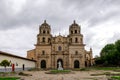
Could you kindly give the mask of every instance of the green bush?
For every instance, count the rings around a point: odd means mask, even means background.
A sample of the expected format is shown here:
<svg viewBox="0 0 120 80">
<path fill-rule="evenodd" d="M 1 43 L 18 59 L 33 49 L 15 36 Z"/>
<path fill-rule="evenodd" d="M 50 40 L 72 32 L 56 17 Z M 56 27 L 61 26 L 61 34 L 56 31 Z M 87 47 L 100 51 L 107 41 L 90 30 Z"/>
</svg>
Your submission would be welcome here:
<svg viewBox="0 0 120 80">
<path fill-rule="evenodd" d="M 41 69 L 36 68 L 32 68 L 27 71 L 39 71 Z"/>
<path fill-rule="evenodd" d="M 72 70 L 76 71 L 89 71 L 91 69 L 85 68 L 76 68 Z"/>
<path fill-rule="evenodd" d="M 19 75 L 24 76 L 32 76 L 32 75 L 21 72 L 19 72 Z"/>
<path fill-rule="evenodd" d="M 86 71 L 88 69 L 84 68 L 81 68 L 80 71 Z"/>
</svg>

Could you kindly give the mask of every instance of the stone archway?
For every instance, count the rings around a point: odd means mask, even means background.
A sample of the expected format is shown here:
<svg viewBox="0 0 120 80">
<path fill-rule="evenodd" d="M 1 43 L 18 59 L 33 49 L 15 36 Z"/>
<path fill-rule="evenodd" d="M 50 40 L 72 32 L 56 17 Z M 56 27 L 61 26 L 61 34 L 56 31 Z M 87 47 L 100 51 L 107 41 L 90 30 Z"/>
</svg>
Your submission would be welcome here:
<svg viewBox="0 0 120 80">
<path fill-rule="evenodd" d="M 58 67 L 58 62 L 60 61 L 63 69 L 63 60 L 62 59 L 58 59 L 57 62 L 57 69 Z"/>
<path fill-rule="evenodd" d="M 41 62 L 41 68 L 46 68 L 46 62 L 47 61 L 43 60 Z"/>
<path fill-rule="evenodd" d="M 80 64 L 78 60 L 75 60 L 74 63 L 74 68 L 80 68 Z"/>
</svg>

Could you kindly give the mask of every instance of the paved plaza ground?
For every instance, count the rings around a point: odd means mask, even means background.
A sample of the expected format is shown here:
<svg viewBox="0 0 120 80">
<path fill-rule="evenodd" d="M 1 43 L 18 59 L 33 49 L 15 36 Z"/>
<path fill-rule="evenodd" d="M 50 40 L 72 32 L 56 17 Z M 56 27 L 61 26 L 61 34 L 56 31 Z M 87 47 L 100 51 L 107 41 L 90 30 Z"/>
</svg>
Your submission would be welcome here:
<svg viewBox="0 0 120 80">
<path fill-rule="evenodd" d="M 94 71 L 72 71 L 71 73 L 67 74 L 48 74 L 44 73 L 49 71 L 25 71 L 24 73 L 32 74 L 32 76 L 22 76 L 21 78 L 25 80 L 108 80 L 106 75 L 103 75 L 91 76 L 93 74 L 103 74 L 107 72 L 112 72 L 110 71 L 96 70 L 92 70 Z"/>
</svg>

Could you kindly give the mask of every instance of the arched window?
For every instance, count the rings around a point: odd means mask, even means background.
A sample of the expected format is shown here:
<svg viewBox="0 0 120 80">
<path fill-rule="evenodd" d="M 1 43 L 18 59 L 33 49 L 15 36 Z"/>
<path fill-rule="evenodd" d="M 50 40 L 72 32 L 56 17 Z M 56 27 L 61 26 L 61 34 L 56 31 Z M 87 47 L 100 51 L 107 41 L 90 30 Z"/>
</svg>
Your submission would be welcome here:
<svg viewBox="0 0 120 80">
<path fill-rule="evenodd" d="M 45 38 L 43 36 L 42 41 L 43 42 L 45 42 Z"/>
<path fill-rule="evenodd" d="M 75 51 L 75 55 L 78 55 L 78 51 Z"/>
<path fill-rule="evenodd" d="M 42 54 L 43 55 L 45 55 L 45 51 L 43 49 Z"/>
<path fill-rule="evenodd" d="M 58 50 L 61 51 L 62 49 L 61 45 L 60 47 L 59 45 Z"/>
<path fill-rule="evenodd" d="M 45 32 L 45 30 L 43 30 L 43 35 Z"/>
<path fill-rule="evenodd" d="M 78 41 L 78 38 L 75 38 L 75 43 L 79 42 Z"/>
<path fill-rule="evenodd" d="M 75 33 L 77 33 L 77 30 L 75 30 Z"/>
</svg>

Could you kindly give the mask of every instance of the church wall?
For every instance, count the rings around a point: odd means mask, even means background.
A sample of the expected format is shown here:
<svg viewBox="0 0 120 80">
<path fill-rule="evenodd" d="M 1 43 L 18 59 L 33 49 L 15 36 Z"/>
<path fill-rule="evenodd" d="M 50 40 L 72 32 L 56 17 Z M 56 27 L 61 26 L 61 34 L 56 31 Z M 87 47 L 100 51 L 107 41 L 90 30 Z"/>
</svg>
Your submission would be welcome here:
<svg viewBox="0 0 120 80">
<path fill-rule="evenodd" d="M 85 67 L 84 64 L 85 60 L 85 56 L 83 55 L 85 55 L 84 48 L 83 46 L 69 46 L 69 51 L 70 57 L 69 55 L 70 67 L 73 68 L 74 68 L 74 61 L 77 60 L 79 61 L 80 65 L 80 67 Z M 78 51 L 78 54 L 76 54 L 76 51 Z M 72 57 L 73 56 L 75 57 Z M 78 57 L 79 56 L 81 57 Z"/>
<path fill-rule="evenodd" d="M 87 54 L 87 53 L 84 47 L 85 47 L 84 43 L 83 42 L 83 35 L 81 33 L 81 28 L 80 28 L 81 26 L 74 21 L 69 27 L 69 35 L 68 33 L 67 37 L 63 36 L 59 34 L 60 35 L 56 36 L 53 37 L 51 33 L 51 27 L 46 21 L 45 19 L 44 23 L 42 23 L 39 27 L 39 32 L 37 36 L 37 41 L 35 51 L 35 53 L 37 61 L 37 65 L 39 65 L 36 67 L 40 68 L 41 67 L 41 63 L 43 60 L 46 61 L 46 68 L 53 68 L 53 69 L 57 68 L 57 64 L 58 64 L 57 60 L 61 59 L 62 62 L 63 60 L 63 67 L 66 68 L 80 68 L 85 67 L 85 62 L 86 58 L 85 54 Z M 77 67 L 75 67 L 74 63 L 76 59 L 76 65 L 80 63 L 80 67 L 77 66 Z M 92 53 L 91 51 L 91 54 L 88 56 L 91 57 Z M 31 53 L 32 55 L 32 52 Z"/>
<path fill-rule="evenodd" d="M 32 59 L 36 60 L 35 51 L 34 49 L 32 50 L 27 51 L 27 57 L 28 59 Z"/>
<path fill-rule="evenodd" d="M 47 64 L 46 65 L 47 68 L 51 68 L 51 46 L 37 46 L 36 49 L 36 56 L 37 54 L 39 58 L 40 57 L 38 61 L 38 66 L 40 69 L 41 61 L 44 60 L 45 60 Z M 43 52 L 43 51 L 45 51 L 44 55 Z"/>
</svg>

